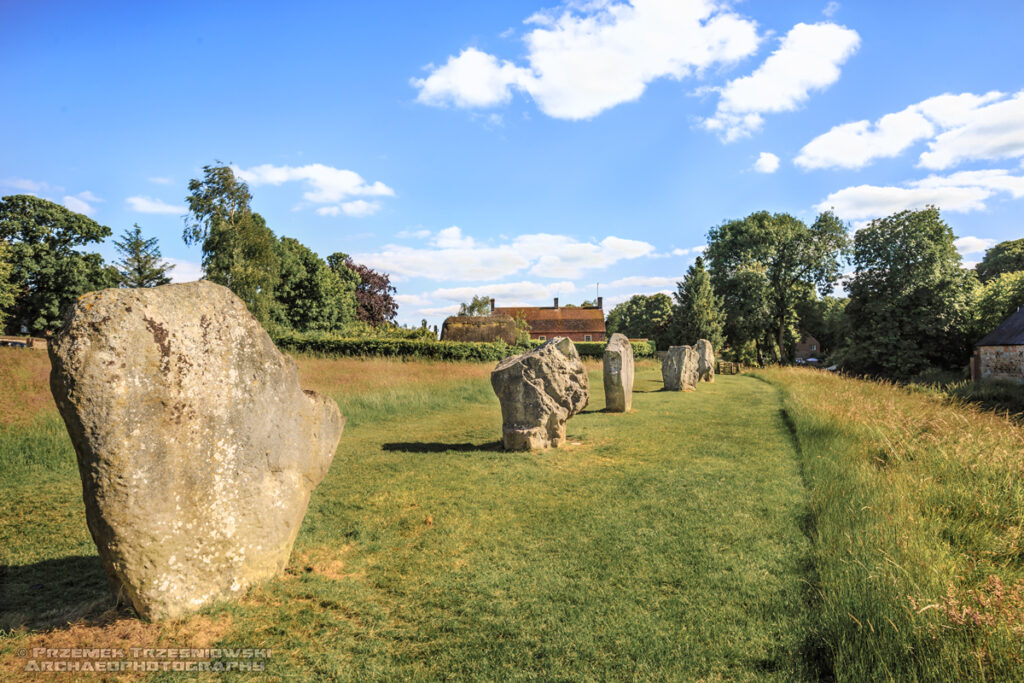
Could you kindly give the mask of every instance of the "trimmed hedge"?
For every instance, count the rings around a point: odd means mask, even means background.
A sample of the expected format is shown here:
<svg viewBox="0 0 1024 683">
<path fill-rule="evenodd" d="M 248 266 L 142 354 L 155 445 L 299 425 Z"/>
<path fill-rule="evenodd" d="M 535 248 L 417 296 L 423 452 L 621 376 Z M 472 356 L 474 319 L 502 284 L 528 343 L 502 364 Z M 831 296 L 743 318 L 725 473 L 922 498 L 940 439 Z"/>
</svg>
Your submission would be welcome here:
<svg viewBox="0 0 1024 683">
<path fill-rule="evenodd" d="M 577 350 L 581 357 L 596 358 L 602 358 L 607 342 L 574 342 Z M 639 358 L 652 357 L 656 354 L 654 343 L 649 341 L 631 341 L 634 357 Z"/>
<path fill-rule="evenodd" d="M 460 342 L 383 338 L 353 338 L 333 337 L 321 334 L 308 335 L 285 333 L 273 337 L 274 342 L 281 350 L 327 356 L 423 358 L 452 361 L 495 361 L 530 350 L 543 342 L 532 341 L 527 345 L 510 345 L 502 341 L 490 342 Z M 584 358 L 602 358 L 606 342 L 574 342 L 578 352 Z M 655 352 L 653 343 L 648 342 L 631 342 L 635 357 L 640 358 L 653 356 Z"/>
<path fill-rule="evenodd" d="M 282 350 L 328 356 L 364 356 L 418 358 L 455 361 L 495 361 L 529 350 L 523 347 L 511 346 L 501 341 L 493 342 L 443 342 L 424 340 L 367 338 L 344 338 L 315 335 L 284 334 L 275 337 L 274 342 Z"/>
</svg>

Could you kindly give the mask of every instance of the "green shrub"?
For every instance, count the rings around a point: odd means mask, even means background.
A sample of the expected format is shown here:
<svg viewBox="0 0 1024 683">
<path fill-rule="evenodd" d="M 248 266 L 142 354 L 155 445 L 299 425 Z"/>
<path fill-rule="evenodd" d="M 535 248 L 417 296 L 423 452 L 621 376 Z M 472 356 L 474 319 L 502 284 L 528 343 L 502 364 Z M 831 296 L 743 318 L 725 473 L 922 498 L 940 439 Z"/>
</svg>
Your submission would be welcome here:
<svg viewBox="0 0 1024 683">
<path fill-rule="evenodd" d="M 574 342 L 577 350 L 581 357 L 594 358 L 602 358 L 607 342 L 601 341 L 599 342 Z M 655 344 L 651 341 L 631 341 L 634 357 L 639 358 L 651 357 L 655 355 Z"/>
<path fill-rule="evenodd" d="M 283 333 L 275 336 L 274 341 L 281 350 L 308 354 L 330 356 L 426 358 L 437 360 L 460 361 L 495 361 L 529 350 L 519 346 L 512 346 L 500 341 L 488 343 L 462 342 L 443 342 L 418 339 L 372 338 L 348 338 L 314 334 Z"/>
</svg>

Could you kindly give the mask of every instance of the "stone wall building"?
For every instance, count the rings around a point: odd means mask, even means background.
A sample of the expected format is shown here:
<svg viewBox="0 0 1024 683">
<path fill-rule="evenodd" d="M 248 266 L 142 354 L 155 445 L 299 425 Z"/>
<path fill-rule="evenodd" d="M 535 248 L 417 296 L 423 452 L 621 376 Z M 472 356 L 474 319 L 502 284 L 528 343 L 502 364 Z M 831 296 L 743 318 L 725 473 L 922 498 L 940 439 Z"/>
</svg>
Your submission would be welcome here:
<svg viewBox="0 0 1024 683">
<path fill-rule="evenodd" d="M 492 315 L 505 315 L 515 318 L 522 317 L 530 327 L 530 338 L 543 341 L 556 337 L 566 337 L 575 342 L 606 341 L 605 323 L 602 297 L 598 297 L 595 306 L 567 307 L 559 307 L 559 298 L 554 298 L 553 307 L 495 307 L 492 299 Z"/>
<path fill-rule="evenodd" d="M 977 343 L 971 362 L 971 376 L 975 381 L 983 379 L 994 379 L 1014 381 L 1024 383 L 1024 307 L 1021 307 L 993 331 Z"/>
</svg>

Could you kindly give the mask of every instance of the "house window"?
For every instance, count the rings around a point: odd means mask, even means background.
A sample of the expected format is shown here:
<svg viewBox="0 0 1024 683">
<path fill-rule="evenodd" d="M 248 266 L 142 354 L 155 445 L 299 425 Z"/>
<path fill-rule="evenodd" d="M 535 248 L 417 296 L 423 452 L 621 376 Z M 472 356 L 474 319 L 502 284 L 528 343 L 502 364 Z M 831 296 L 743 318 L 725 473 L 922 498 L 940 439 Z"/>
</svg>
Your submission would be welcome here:
<svg viewBox="0 0 1024 683">
<path fill-rule="evenodd" d="M 584 340 L 585 342 L 589 342 L 592 341 L 592 335 L 584 335 Z"/>
<path fill-rule="evenodd" d="M 542 341 L 546 341 L 546 336 L 541 335 L 541 336 L 538 337 L 538 340 Z"/>
<path fill-rule="evenodd" d="M 810 347 L 810 349 L 812 352 L 817 351 L 817 346 L 812 344 Z"/>
</svg>

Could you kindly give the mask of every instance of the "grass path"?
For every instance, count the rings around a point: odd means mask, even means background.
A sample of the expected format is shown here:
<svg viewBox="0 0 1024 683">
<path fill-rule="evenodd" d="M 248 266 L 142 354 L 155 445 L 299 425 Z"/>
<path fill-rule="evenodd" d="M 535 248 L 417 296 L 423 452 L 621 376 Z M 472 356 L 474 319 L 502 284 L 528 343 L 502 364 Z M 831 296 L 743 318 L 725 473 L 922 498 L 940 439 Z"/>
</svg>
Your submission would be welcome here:
<svg viewBox="0 0 1024 683">
<path fill-rule="evenodd" d="M 69 629 L 16 628 L 0 639 L 0 675 L 15 648 L 66 638 L 180 644 L 184 641 L 273 649 L 269 672 L 282 678 L 527 679 L 807 680 L 824 674 L 817 645 L 809 541 L 804 532 L 808 501 L 775 388 L 748 377 L 723 377 L 691 394 L 662 392 L 656 364 L 640 365 L 633 414 L 598 413 L 604 404 L 599 368 L 591 371 L 592 395 L 590 408 L 569 422 L 570 447 L 537 454 L 506 454 L 499 449 L 500 411 L 485 377 L 460 376 L 454 384 L 389 388 L 382 397 L 335 394 L 349 420 L 329 475 L 315 492 L 286 575 L 255 589 L 240 603 L 220 605 L 181 622 L 131 626 L 125 614 L 89 620 Z M 61 467 L 43 492 L 15 476 L 0 498 L 0 540 L 8 550 L 8 603 L 34 614 L 102 600 L 102 580 L 75 495 L 77 483 Z M 72 567 L 84 579 L 72 588 L 62 574 Z"/>
</svg>

